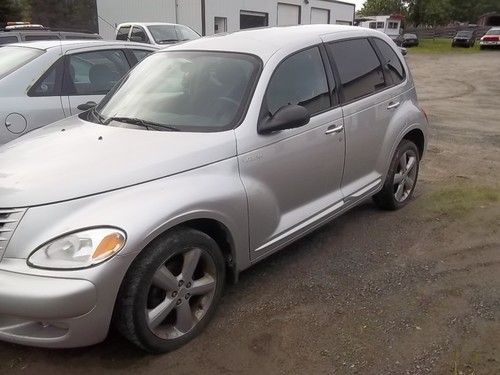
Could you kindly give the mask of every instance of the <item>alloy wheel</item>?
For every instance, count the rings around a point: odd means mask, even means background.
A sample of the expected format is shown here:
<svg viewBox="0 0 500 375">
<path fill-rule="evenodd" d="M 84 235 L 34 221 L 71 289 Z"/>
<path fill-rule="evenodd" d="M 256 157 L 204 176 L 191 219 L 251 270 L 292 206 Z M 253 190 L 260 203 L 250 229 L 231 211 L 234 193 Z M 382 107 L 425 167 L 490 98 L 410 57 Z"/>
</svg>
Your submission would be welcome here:
<svg viewBox="0 0 500 375">
<path fill-rule="evenodd" d="M 417 156 L 413 150 L 408 150 L 402 155 L 400 159 L 397 167 L 397 171 L 394 177 L 394 196 L 396 201 L 400 203 L 404 202 L 408 199 L 412 192 L 415 185 L 417 173 L 417 162 L 418 160 Z"/>
<path fill-rule="evenodd" d="M 216 267 L 214 261 L 208 252 L 200 248 L 191 248 L 173 255 L 163 264 L 159 267 L 152 278 L 147 300 L 146 313 L 147 324 L 152 333 L 162 339 L 176 339 L 188 333 L 198 324 L 208 311 L 212 303 L 216 288 Z"/>
</svg>

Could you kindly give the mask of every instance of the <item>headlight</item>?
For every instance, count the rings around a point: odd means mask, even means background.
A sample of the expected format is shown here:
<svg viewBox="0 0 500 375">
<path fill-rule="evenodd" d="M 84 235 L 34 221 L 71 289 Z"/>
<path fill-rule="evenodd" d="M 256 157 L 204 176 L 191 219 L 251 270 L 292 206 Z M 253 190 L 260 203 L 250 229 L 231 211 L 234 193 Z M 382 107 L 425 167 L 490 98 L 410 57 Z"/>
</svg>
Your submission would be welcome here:
<svg viewBox="0 0 500 375">
<path fill-rule="evenodd" d="M 82 231 L 62 236 L 47 243 L 32 253 L 28 260 L 28 264 L 33 267 L 49 269 L 75 269 L 86 268 L 104 262 L 119 252 L 123 247 L 126 240 L 126 236 L 124 232 L 120 230 L 112 228 L 96 228 Z"/>
</svg>

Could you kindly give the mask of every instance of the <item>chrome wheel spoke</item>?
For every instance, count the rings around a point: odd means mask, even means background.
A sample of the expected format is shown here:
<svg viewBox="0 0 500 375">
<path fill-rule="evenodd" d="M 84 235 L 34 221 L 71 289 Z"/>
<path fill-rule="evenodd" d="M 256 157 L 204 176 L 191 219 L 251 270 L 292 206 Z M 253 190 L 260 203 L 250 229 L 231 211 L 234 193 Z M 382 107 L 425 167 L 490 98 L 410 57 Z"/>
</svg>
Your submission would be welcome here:
<svg viewBox="0 0 500 375">
<path fill-rule="evenodd" d="M 192 280 L 193 276 L 194 273 L 198 265 L 200 258 L 201 254 L 201 250 L 199 249 L 194 249 L 189 251 L 184 254 L 184 259 L 182 271 L 181 273 L 184 280 Z"/>
<path fill-rule="evenodd" d="M 410 156 L 407 165 L 406 164 L 405 169 L 406 173 L 408 173 L 412 171 L 416 164 L 417 158 L 413 156 Z"/>
<path fill-rule="evenodd" d="M 178 281 L 176 277 L 171 273 L 165 265 L 161 266 L 156 272 L 153 277 L 153 285 L 163 290 L 169 291 L 176 290 L 178 285 Z"/>
<path fill-rule="evenodd" d="M 412 178 L 408 177 L 407 178 L 405 182 L 405 190 L 406 188 L 409 192 L 413 187 L 414 185 L 414 180 Z"/>
<path fill-rule="evenodd" d="M 396 199 L 401 202 L 403 198 L 404 190 L 404 185 L 402 182 L 400 185 L 399 183 L 397 190 L 395 194 Z"/>
<path fill-rule="evenodd" d="M 394 185 L 399 185 L 402 181 L 404 177 L 405 176 L 401 173 L 397 173 L 394 177 Z"/>
<path fill-rule="evenodd" d="M 168 316 L 175 306 L 175 300 L 166 299 L 153 309 L 148 311 L 148 324 L 151 329 L 158 327 L 166 318 Z"/>
<path fill-rule="evenodd" d="M 209 275 L 205 275 L 204 277 L 195 281 L 193 281 L 192 286 L 189 290 L 191 295 L 204 295 L 214 290 L 215 286 L 215 280 Z"/>
<path fill-rule="evenodd" d="M 193 327 L 194 323 L 194 319 L 192 311 L 188 301 L 187 301 L 176 307 L 177 317 L 175 326 L 180 332 L 185 333 L 189 331 Z"/>
<path fill-rule="evenodd" d="M 399 167 L 402 172 L 406 171 L 407 163 L 407 155 L 405 152 L 401 157 L 399 161 Z"/>
</svg>

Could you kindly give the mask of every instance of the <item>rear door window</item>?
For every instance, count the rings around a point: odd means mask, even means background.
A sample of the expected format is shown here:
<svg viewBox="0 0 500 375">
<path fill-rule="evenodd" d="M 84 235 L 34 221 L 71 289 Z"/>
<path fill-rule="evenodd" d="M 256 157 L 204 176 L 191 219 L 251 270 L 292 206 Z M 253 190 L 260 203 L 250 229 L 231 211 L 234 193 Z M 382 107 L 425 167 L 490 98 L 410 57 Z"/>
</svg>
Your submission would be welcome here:
<svg viewBox="0 0 500 375">
<path fill-rule="evenodd" d="M 133 49 L 132 52 L 136 58 L 138 63 L 139 62 L 141 61 L 150 54 L 152 53 L 152 51 L 146 50 L 141 50 Z"/>
<path fill-rule="evenodd" d="M 274 115 L 279 109 L 290 104 L 300 105 L 308 109 L 311 115 L 324 111 L 331 107 L 331 103 L 328 82 L 322 58 L 318 46 L 310 49 L 300 52 L 289 57 L 278 66 L 269 84 L 267 91 L 265 104 L 270 115 Z"/>
<path fill-rule="evenodd" d="M 141 27 L 135 26 L 132 28 L 131 39 L 133 41 L 143 43 L 149 43 L 149 40 L 145 32 Z"/>
<path fill-rule="evenodd" d="M 128 36 L 131 26 L 123 26 L 125 27 L 120 27 L 117 33 L 116 40 L 121 40 L 125 41 L 128 40 Z"/>
<path fill-rule="evenodd" d="M 127 73 L 130 67 L 123 51 L 119 50 L 105 50 L 99 51 L 81 53 L 70 55 L 64 79 L 64 90 L 67 95 L 104 95 Z"/>
<path fill-rule="evenodd" d="M 379 59 L 375 51 L 367 39 L 355 39 L 329 43 L 327 47 L 330 57 L 335 63 L 339 73 L 344 100 L 344 102 L 350 102 L 360 98 L 368 96 L 384 89 L 386 86 L 383 69 Z"/>
<path fill-rule="evenodd" d="M 60 58 L 56 63 L 52 65 L 49 69 L 37 82 L 30 90 L 28 94 L 29 96 L 33 97 L 60 96 L 60 91 L 64 66 L 64 58 Z"/>
<path fill-rule="evenodd" d="M 393 49 L 384 41 L 375 37 L 374 41 L 382 56 L 383 60 L 384 66 L 392 79 L 392 83 L 396 85 L 404 81 L 405 77 L 405 71 L 401 62 L 399 58 Z"/>
</svg>

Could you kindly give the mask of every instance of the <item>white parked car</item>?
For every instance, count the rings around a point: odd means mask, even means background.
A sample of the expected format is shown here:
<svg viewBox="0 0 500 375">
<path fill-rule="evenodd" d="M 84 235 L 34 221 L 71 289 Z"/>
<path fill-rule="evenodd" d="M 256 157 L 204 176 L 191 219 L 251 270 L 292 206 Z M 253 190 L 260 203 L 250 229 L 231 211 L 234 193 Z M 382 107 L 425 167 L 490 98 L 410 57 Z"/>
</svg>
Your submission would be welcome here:
<svg viewBox="0 0 500 375">
<path fill-rule="evenodd" d="M 116 40 L 127 41 L 150 44 L 155 45 L 161 48 L 175 43 L 197 39 L 201 37 L 198 33 L 185 25 L 168 23 L 125 23 L 118 25 L 117 29 Z"/>
<path fill-rule="evenodd" d="M 158 48 L 141 44 L 98 41 L 62 41 L 58 40 L 11 44 L 0 48 L 0 144 L 4 144 L 32 130 L 88 109 L 87 102 L 98 103 L 111 88 L 138 62 Z"/>
</svg>

